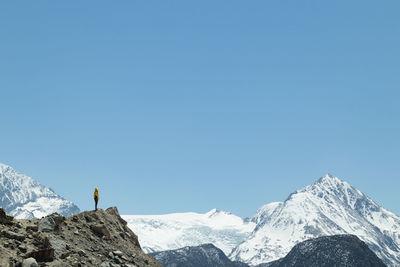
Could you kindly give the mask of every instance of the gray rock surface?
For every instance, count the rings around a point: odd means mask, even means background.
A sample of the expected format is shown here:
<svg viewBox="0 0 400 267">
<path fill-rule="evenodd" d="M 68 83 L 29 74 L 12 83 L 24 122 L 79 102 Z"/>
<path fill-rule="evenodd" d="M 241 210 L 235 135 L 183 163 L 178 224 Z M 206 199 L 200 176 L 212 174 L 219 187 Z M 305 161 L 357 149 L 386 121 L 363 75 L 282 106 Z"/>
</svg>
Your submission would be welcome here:
<svg viewBox="0 0 400 267">
<path fill-rule="evenodd" d="M 38 226 L 38 230 L 42 232 L 51 232 L 58 229 L 58 227 L 62 222 L 65 218 L 62 216 L 56 213 L 53 213 L 41 219 L 40 220 Z"/>
<path fill-rule="evenodd" d="M 333 235 L 307 240 L 298 244 L 283 258 L 270 263 L 258 265 L 258 267 L 330 267 L 334 266 L 341 267 L 384 267 L 386 266 L 364 242 L 354 235 Z"/>
<path fill-rule="evenodd" d="M 38 265 L 37 261 L 33 258 L 30 258 L 23 260 L 22 265 L 22 267 L 38 267 Z"/>
<path fill-rule="evenodd" d="M 227 267 L 249 267 L 248 265 L 240 262 L 232 261 L 223 253 L 223 251 L 216 247 L 212 244 L 205 244 L 203 245 L 190 247 L 186 247 L 179 249 L 159 252 L 151 253 L 164 267 L 176 267 L 180 266 L 185 267 L 218 267 L 222 266 Z"/>
</svg>

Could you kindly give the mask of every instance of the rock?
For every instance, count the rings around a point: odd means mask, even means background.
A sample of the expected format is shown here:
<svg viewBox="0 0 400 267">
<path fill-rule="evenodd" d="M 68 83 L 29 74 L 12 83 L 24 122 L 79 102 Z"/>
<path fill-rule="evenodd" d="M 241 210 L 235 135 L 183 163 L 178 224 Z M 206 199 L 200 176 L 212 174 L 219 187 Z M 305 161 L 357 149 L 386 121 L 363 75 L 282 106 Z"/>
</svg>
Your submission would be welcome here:
<svg viewBox="0 0 400 267">
<path fill-rule="evenodd" d="M 26 246 L 24 245 L 19 245 L 18 248 L 21 252 L 25 253 L 27 250 Z"/>
<path fill-rule="evenodd" d="M 107 228 L 103 225 L 102 225 L 96 224 L 98 225 L 92 225 L 91 228 L 95 233 L 101 236 L 103 236 L 107 239 L 111 239 L 111 235 Z"/>
<path fill-rule="evenodd" d="M 31 226 L 27 226 L 26 229 L 28 231 L 37 232 L 38 230 L 38 226 L 37 226 L 29 225 Z"/>
<path fill-rule="evenodd" d="M 66 252 L 60 255 L 60 259 L 64 259 L 70 256 L 72 253 L 73 252 L 70 251 Z"/>
<path fill-rule="evenodd" d="M 53 260 L 53 261 L 46 264 L 46 266 L 53 267 L 65 267 L 66 265 L 65 263 L 57 260 Z"/>
<path fill-rule="evenodd" d="M 87 256 L 85 251 L 81 249 L 81 250 L 78 251 L 78 254 L 82 257 L 86 257 Z"/>
<path fill-rule="evenodd" d="M 22 241 L 26 238 L 25 237 L 23 234 L 16 233 L 11 231 L 6 230 L 2 230 L 4 231 L 1 231 L 1 236 L 7 237 L 8 238 L 17 240 Z"/>
<path fill-rule="evenodd" d="M 119 256 L 119 257 L 123 256 L 123 253 L 120 251 L 113 251 L 113 253 L 115 256 Z"/>
<path fill-rule="evenodd" d="M 3 210 L 5 209 L 0 208 L 0 224 L 12 224 L 13 218 L 12 216 L 7 215 L 5 211 Z"/>
<path fill-rule="evenodd" d="M 31 257 L 32 258 L 28 258 L 24 260 L 23 259 L 22 266 L 23 267 L 38 267 L 38 265 L 35 259 Z"/>
<path fill-rule="evenodd" d="M 46 249 L 42 249 L 30 252 L 29 255 L 29 256 L 34 258 L 39 261 L 45 261 L 50 260 L 54 258 L 54 253 L 55 249 L 53 248 L 44 248 Z"/>
<path fill-rule="evenodd" d="M 74 232 L 75 235 L 79 235 L 79 231 L 77 230 L 75 231 Z"/>
<path fill-rule="evenodd" d="M 56 213 L 53 213 L 43 218 L 39 221 L 38 230 L 42 232 L 51 232 L 58 229 L 58 227 L 65 219 L 66 218 Z"/>
<path fill-rule="evenodd" d="M 67 247 L 66 243 L 62 240 L 59 239 L 54 236 L 50 235 L 47 236 L 48 242 L 50 247 L 55 249 L 55 256 L 57 256 L 57 257 L 62 255 L 67 251 Z"/>
<path fill-rule="evenodd" d="M 110 267 L 110 263 L 108 262 L 104 262 L 99 266 L 102 267 Z"/>
</svg>

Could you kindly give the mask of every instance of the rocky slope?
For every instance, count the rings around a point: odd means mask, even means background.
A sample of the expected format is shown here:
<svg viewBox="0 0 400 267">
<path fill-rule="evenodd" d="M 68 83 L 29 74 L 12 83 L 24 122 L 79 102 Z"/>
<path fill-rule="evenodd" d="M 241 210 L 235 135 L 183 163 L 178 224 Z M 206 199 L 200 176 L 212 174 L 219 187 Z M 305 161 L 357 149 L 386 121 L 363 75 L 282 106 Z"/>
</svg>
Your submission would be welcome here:
<svg viewBox="0 0 400 267">
<path fill-rule="evenodd" d="M 176 249 L 188 246 L 195 246 L 208 243 L 211 243 L 222 250 L 227 254 L 247 237 L 255 227 L 255 223 L 243 219 L 231 213 L 215 209 L 203 214 L 191 212 L 160 215 L 121 215 L 128 222 L 128 226 L 139 236 L 139 240 L 146 252 L 162 251 Z"/>
<path fill-rule="evenodd" d="M 262 207 L 252 219 L 257 225 L 255 229 L 248 238 L 233 251 L 229 258 L 235 260 L 242 261 L 254 266 L 259 264 L 273 261 L 283 257 L 298 243 L 308 239 L 335 234 L 355 234 L 368 245 L 384 263 L 390 266 L 400 266 L 400 218 L 377 204 L 367 196 L 344 181 L 327 174 L 315 183 L 293 193 L 283 202 L 272 203 Z"/>
<path fill-rule="evenodd" d="M 136 235 L 127 227 L 127 223 L 120 217 L 117 209 L 113 207 L 106 210 L 88 211 L 67 217 L 56 214 L 49 215 L 39 220 L 35 219 L 15 219 L 5 214 L 4 210 L 0 209 L 0 266 L 36 266 L 35 261 L 41 266 L 99 266 L 103 267 L 120 266 L 140 266 L 162 267 L 153 257 L 143 253 Z M 34 265 L 27 265 L 30 261 Z"/>
<path fill-rule="evenodd" d="M 332 267 L 336 266 L 345 267 L 385 267 L 386 265 L 371 251 L 367 245 L 354 235 L 336 235 L 332 236 L 327 236 L 304 241 L 298 244 L 283 258 L 272 263 L 260 265 L 256 267 Z"/>
<path fill-rule="evenodd" d="M 230 261 L 223 251 L 211 244 L 205 244 L 198 246 L 186 247 L 179 249 L 159 252 L 151 253 L 164 267 L 222 267 L 220 266 L 229 267 L 248 267 L 248 265 L 243 263 Z"/>
<path fill-rule="evenodd" d="M 0 207 L 4 208 L 6 212 L 20 219 L 27 219 L 40 218 L 49 214 L 56 212 L 64 216 L 68 216 L 79 212 L 79 208 L 71 202 L 64 199 L 58 195 L 51 189 L 40 184 L 32 178 L 18 172 L 11 167 L 7 165 L 0 163 Z"/>
</svg>

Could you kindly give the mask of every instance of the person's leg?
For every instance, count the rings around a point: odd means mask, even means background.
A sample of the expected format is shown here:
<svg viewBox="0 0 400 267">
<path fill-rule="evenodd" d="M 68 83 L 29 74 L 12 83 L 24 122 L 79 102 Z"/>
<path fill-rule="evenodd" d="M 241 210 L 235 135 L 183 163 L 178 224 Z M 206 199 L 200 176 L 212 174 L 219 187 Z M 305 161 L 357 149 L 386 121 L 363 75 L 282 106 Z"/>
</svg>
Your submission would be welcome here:
<svg viewBox="0 0 400 267">
<path fill-rule="evenodd" d="M 95 210 L 97 211 L 98 198 L 95 198 Z"/>
</svg>

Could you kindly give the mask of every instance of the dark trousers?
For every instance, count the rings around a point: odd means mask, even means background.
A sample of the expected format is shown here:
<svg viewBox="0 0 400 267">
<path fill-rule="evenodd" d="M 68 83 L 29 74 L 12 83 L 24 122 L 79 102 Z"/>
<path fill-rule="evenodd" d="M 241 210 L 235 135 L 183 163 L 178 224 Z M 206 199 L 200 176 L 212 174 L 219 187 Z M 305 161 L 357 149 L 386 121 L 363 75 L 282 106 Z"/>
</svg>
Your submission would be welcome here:
<svg viewBox="0 0 400 267">
<path fill-rule="evenodd" d="M 98 198 L 95 197 L 94 199 L 95 201 L 95 210 L 97 211 Z"/>
</svg>

